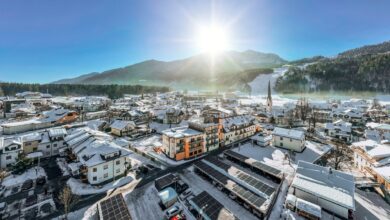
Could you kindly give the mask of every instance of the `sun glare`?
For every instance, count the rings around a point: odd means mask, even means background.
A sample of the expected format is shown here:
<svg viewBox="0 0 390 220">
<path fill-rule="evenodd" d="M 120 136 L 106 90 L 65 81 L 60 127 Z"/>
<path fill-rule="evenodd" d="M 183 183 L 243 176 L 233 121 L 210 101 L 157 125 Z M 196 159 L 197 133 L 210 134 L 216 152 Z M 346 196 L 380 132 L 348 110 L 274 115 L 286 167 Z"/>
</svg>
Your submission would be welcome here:
<svg viewBox="0 0 390 220">
<path fill-rule="evenodd" d="M 204 27 L 200 28 L 199 33 L 198 40 L 199 48 L 200 48 L 202 52 L 207 52 L 213 54 L 215 54 L 222 51 L 227 49 L 228 47 L 228 38 L 226 30 L 220 27 L 214 26 L 210 26 L 208 27 Z"/>
</svg>

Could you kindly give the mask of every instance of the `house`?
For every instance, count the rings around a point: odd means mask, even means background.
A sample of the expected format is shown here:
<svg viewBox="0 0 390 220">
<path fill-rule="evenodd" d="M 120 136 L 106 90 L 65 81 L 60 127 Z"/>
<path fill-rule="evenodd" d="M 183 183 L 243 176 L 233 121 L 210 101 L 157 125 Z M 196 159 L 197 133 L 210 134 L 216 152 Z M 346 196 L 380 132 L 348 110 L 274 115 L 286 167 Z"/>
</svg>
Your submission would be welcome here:
<svg viewBox="0 0 390 220">
<path fill-rule="evenodd" d="M 390 196 L 390 144 L 380 144 L 373 140 L 366 140 L 364 141 L 356 142 L 352 143 L 350 147 L 354 153 L 354 166 L 367 175 L 372 176 L 379 185 L 383 192 L 386 198 Z"/>
<path fill-rule="evenodd" d="M 348 122 L 344 122 L 344 121 L 340 119 L 332 123 L 325 123 L 324 128 L 326 129 L 324 130 L 327 135 L 333 138 L 342 140 L 346 142 L 351 142 L 352 140 L 352 124 Z"/>
<path fill-rule="evenodd" d="M 135 123 L 132 121 L 115 120 L 111 125 L 111 133 L 117 136 L 125 136 L 130 134 L 135 128 Z"/>
<path fill-rule="evenodd" d="M 165 112 L 165 116 L 163 120 L 163 123 L 168 124 L 178 124 L 182 121 L 184 117 L 184 113 L 181 109 L 175 108 L 170 108 Z"/>
<path fill-rule="evenodd" d="M 304 150 L 305 146 L 305 135 L 303 131 L 296 130 L 292 129 L 288 129 L 276 127 L 272 133 L 273 136 L 272 139 L 273 146 L 283 148 L 297 152 L 301 152 Z"/>
<path fill-rule="evenodd" d="M 16 163 L 22 150 L 22 146 L 19 140 L 17 139 L 0 137 L 0 167 L 2 168 L 6 168 Z"/>
<path fill-rule="evenodd" d="M 334 170 L 329 167 L 324 167 L 303 161 L 299 161 L 295 176 L 292 182 L 289 192 L 299 198 L 319 206 L 323 209 L 337 216 L 346 219 L 353 219 L 355 208 L 355 202 L 354 198 L 355 184 L 353 175 L 348 174 L 340 171 Z"/>
<path fill-rule="evenodd" d="M 76 121 L 78 117 L 77 113 L 73 111 L 65 109 L 56 109 L 47 111 L 37 115 L 34 118 L 27 120 L 12 122 L 2 124 L 4 134 L 12 134 L 41 129 L 52 127 L 65 124 L 71 123 Z"/>
<path fill-rule="evenodd" d="M 23 149 L 23 153 L 26 155 L 36 152 L 41 152 L 43 158 L 48 157 L 55 156 L 60 154 L 60 150 L 65 148 L 64 139 L 67 135 L 67 131 L 63 128 L 53 128 L 45 131 L 32 133 L 22 136 L 21 141 Z"/>
<path fill-rule="evenodd" d="M 227 145 L 244 139 L 249 137 L 255 134 L 256 130 L 256 127 L 254 123 L 254 119 L 252 116 L 248 115 L 238 115 L 240 116 L 225 117 L 227 118 L 219 119 L 220 130 L 223 132 L 220 132 L 220 141 L 223 145 Z"/>
<path fill-rule="evenodd" d="M 177 160 L 189 159 L 194 157 L 199 156 L 205 152 L 205 136 L 202 132 L 186 127 L 180 127 L 176 128 L 169 129 L 162 131 L 163 147 L 162 146 L 163 151 L 168 157 L 172 159 Z"/>
<path fill-rule="evenodd" d="M 112 181 L 121 177 L 126 173 L 130 165 L 130 160 L 127 156 L 131 153 L 126 149 L 113 142 L 113 138 L 104 133 L 86 128 L 81 128 L 76 130 L 64 139 L 68 148 L 67 150 L 69 158 L 73 160 L 72 165 L 78 168 L 78 172 L 81 180 L 93 185 L 102 184 L 106 182 Z"/>
</svg>

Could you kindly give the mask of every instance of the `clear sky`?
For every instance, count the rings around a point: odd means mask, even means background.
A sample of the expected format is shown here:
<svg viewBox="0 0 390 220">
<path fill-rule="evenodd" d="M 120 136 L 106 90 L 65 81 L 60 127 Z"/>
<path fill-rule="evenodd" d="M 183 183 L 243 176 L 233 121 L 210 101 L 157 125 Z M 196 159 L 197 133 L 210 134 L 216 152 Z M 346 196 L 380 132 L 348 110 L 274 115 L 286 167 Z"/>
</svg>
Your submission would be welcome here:
<svg viewBox="0 0 390 220">
<path fill-rule="evenodd" d="M 289 60 L 316 55 L 332 56 L 344 50 L 367 44 L 372 44 L 390 40 L 390 1 L 333 0 L 322 1 L 312 0 L 260 0 L 256 1 L 248 0 L 198 1 L 188 0 L 28 0 L 0 0 L 0 81 L 31 82 L 45 83 L 64 78 L 69 78 L 87 73 L 125 66 L 149 59 L 155 59 L 167 61 L 189 57 L 200 52 L 195 42 L 199 25 L 208 25 L 213 22 L 228 29 L 229 49 L 242 51 L 248 49 L 276 53 L 282 57 Z"/>
</svg>

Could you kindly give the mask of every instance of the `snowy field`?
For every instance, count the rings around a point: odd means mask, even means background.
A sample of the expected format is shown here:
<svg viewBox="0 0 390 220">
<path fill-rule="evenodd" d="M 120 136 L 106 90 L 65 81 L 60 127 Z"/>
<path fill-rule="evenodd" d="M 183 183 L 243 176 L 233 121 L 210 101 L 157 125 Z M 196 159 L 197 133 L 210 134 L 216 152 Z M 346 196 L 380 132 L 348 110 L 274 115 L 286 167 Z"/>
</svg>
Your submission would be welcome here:
<svg viewBox="0 0 390 220">
<path fill-rule="evenodd" d="M 249 142 L 239 147 L 232 149 L 236 152 L 248 157 L 252 158 L 270 165 L 280 169 L 284 172 L 288 174 L 294 174 L 296 165 L 300 159 L 301 160 L 313 163 L 315 161 L 323 155 L 332 149 L 331 146 L 319 144 L 314 142 L 306 141 L 306 146 L 305 150 L 301 153 L 296 153 L 293 157 L 290 166 L 288 159 L 285 158 L 285 154 L 288 153 L 288 150 L 271 146 L 266 147 L 262 147 L 255 145 Z"/>
</svg>

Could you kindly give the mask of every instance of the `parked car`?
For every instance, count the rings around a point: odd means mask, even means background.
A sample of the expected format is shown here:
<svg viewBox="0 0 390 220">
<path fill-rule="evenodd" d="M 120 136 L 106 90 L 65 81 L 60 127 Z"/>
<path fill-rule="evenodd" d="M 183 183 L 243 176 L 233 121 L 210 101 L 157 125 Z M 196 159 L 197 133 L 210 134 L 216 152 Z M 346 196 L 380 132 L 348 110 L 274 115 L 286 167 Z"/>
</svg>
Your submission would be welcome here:
<svg viewBox="0 0 390 220">
<path fill-rule="evenodd" d="M 182 214 L 179 214 L 170 218 L 170 220 L 186 220 L 186 215 L 184 213 L 180 213 Z"/>
<path fill-rule="evenodd" d="M 44 176 L 40 176 L 42 177 L 38 177 L 36 180 L 36 183 L 39 185 L 44 185 L 46 182 L 46 177 Z"/>
<path fill-rule="evenodd" d="M 192 210 L 192 207 L 190 203 L 190 199 L 191 201 L 195 196 L 196 195 L 193 194 L 189 195 L 186 199 L 184 203 L 189 210 Z"/>
<path fill-rule="evenodd" d="M 29 179 L 27 179 L 22 185 L 22 189 L 21 187 L 22 191 L 23 191 L 31 189 L 33 186 L 33 180 Z"/>
<path fill-rule="evenodd" d="M 167 218 L 168 219 L 169 219 L 181 213 L 182 212 L 182 208 L 176 205 L 166 211 L 165 214 Z"/>
<path fill-rule="evenodd" d="M 192 193 L 191 189 L 189 189 L 185 190 L 182 194 L 180 194 L 179 198 L 182 202 L 183 201 L 189 196 L 194 194 Z"/>
</svg>

